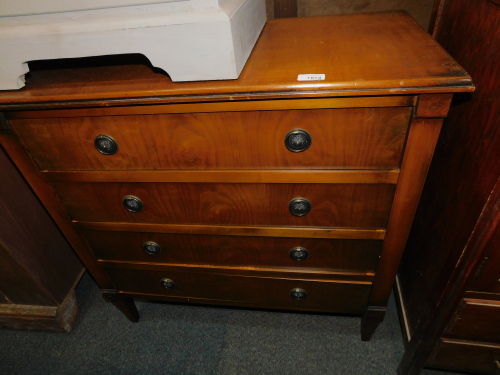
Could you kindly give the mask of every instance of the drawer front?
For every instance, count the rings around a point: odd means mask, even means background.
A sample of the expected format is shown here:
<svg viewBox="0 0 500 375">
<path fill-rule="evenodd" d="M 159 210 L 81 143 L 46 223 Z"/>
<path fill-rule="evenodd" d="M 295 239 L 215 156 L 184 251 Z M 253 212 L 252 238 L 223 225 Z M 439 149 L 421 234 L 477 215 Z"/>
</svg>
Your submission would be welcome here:
<svg viewBox="0 0 500 375">
<path fill-rule="evenodd" d="M 133 170 L 174 169 L 279 169 L 323 168 L 393 169 L 399 166 L 402 150 L 411 113 L 411 107 L 383 108 L 318 109 L 300 110 L 143 115 L 12 120 L 13 126 L 42 170 Z M 291 152 L 285 146 L 285 136 L 294 129 L 302 129 L 308 132 L 311 138 L 310 148 L 302 152 Z M 102 134 L 109 136 L 118 143 L 118 151 L 112 155 L 103 155 L 94 146 L 95 137 Z"/>
<path fill-rule="evenodd" d="M 121 222 L 177 224 L 236 225 L 264 225 L 381 228 L 385 227 L 393 197 L 395 186 L 386 184 L 229 184 L 203 183 L 191 184 L 185 183 L 53 183 L 54 187 L 73 219 L 80 221 Z M 310 212 L 303 216 L 296 216 L 290 213 L 290 202 L 297 198 L 307 199 L 311 206 Z M 124 208 L 123 199 L 128 196 L 139 197 L 143 207 L 140 212 L 131 212 Z M 299 200 L 293 206 L 303 213 L 308 204 Z"/>
<path fill-rule="evenodd" d="M 476 300 L 467 299 L 463 301 L 455 318 L 446 331 L 447 336 L 451 336 L 465 338 L 480 341 L 500 342 L 500 302 L 496 301 Z"/>
<path fill-rule="evenodd" d="M 314 270 L 347 271 L 374 274 L 383 241 L 371 240 L 347 240 L 253 237 L 175 234 L 124 232 L 85 231 L 85 235 L 94 250 L 96 257 L 103 260 L 181 264 L 203 264 L 217 266 L 250 266 L 257 267 L 310 269 Z"/>
<path fill-rule="evenodd" d="M 500 345 L 478 343 L 467 341 L 443 339 L 438 345 L 427 364 L 430 367 L 434 367 L 452 370 L 456 370 L 465 372 L 487 374 L 496 374 L 498 370 L 497 363 L 500 362 Z"/>
<path fill-rule="evenodd" d="M 127 293 L 136 293 L 167 297 L 171 299 L 205 303 L 212 301 L 222 301 L 226 304 L 257 306 L 261 308 L 269 308 L 307 310 L 349 313 L 361 313 L 366 307 L 371 287 L 371 283 L 356 283 L 265 278 L 261 277 L 228 275 L 213 273 L 182 272 L 169 270 L 166 266 L 164 271 L 154 271 L 134 269 L 106 268 L 119 291 Z M 304 299 L 298 300 L 291 297 L 290 291 L 297 288 L 305 290 L 308 296 Z M 162 278 L 172 280 L 175 284 L 174 289 L 166 289 L 161 283 Z"/>
</svg>

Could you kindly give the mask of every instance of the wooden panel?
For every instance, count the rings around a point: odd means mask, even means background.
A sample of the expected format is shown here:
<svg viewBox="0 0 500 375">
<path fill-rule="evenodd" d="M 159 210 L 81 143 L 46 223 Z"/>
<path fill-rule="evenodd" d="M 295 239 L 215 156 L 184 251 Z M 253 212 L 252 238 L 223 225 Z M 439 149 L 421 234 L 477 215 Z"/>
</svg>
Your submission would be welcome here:
<svg viewBox="0 0 500 375">
<path fill-rule="evenodd" d="M 488 293 L 493 293 L 500 295 L 500 240 L 500 175 L 491 194 L 487 202 L 486 209 L 491 207 L 491 211 L 486 219 L 488 224 L 487 228 L 482 233 L 479 246 L 483 249 L 480 259 L 477 260 L 478 267 L 473 279 L 468 287 L 468 291 L 474 291 Z M 481 217 L 485 215 L 485 210 L 482 211 Z"/>
<path fill-rule="evenodd" d="M 299 237 L 304 238 L 339 239 L 367 239 L 380 240 L 384 239 L 385 233 L 385 229 L 365 229 L 314 227 L 241 226 L 205 225 L 160 224 L 128 223 L 98 222 L 75 222 L 75 226 L 84 230 L 117 231 L 123 232 L 128 231 L 155 233 L 166 233 L 189 234 L 193 233 L 210 235 L 241 236 L 274 237 L 295 238 Z"/>
<path fill-rule="evenodd" d="M 439 292 L 449 283 L 449 279 L 456 269 L 456 261 L 462 258 L 464 249 L 500 173 L 498 153 L 500 146 L 500 101 L 491 99 L 496 97 L 500 88 L 500 55 L 497 50 L 500 43 L 500 30 L 498 23 L 500 8 L 486 0 L 478 0 L 473 4 L 466 0 L 445 1 L 441 18 L 442 28 L 437 38 L 447 49 L 474 77 L 478 90 L 470 97 L 466 95 L 458 98 L 459 105 L 452 106 L 448 117 L 443 127 L 419 206 L 400 271 L 406 276 L 402 286 L 407 294 L 412 296 L 408 308 L 411 325 L 415 325 L 423 320 L 418 315 L 421 311 L 419 307 L 440 298 Z M 494 282 L 499 278 L 489 278 Z"/>
<path fill-rule="evenodd" d="M 78 305 L 74 290 L 71 290 L 61 304 L 56 306 L 31 305 L 27 304 L 20 305 L 18 304 L 0 304 L 0 327 L 8 329 L 57 332 L 65 333 L 71 331 L 75 323 L 78 316 Z M 34 295 L 35 288 L 30 292 Z"/>
<path fill-rule="evenodd" d="M 48 170 L 92 170 L 187 169 L 318 168 L 398 168 L 411 110 L 407 107 L 392 108 L 329 109 L 315 110 L 269 111 L 173 114 L 138 116 L 83 117 L 74 119 L 60 118 L 40 120 L 13 120 L 12 124 L 41 168 Z M 307 131 L 313 140 L 310 148 L 300 153 L 291 152 L 285 147 L 284 138 L 290 131 L 299 128 Z M 118 144 L 118 152 L 113 155 L 103 155 L 94 148 L 94 138 L 100 134 L 110 135 Z"/>
<path fill-rule="evenodd" d="M 359 13 L 376 12 L 392 10 L 406 10 L 422 27 L 426 29 L 429 23 L 429 18 L 433 0 L 421 0 L 417 1 L 411 0 L 377 0 L 363 1 L 341 0 L 298 0 L 299 16 L 304 17 L 319 16 L 331 14 L 344 14 Z"/>
<path fill-rule="evenodd" d="M 162 271 L 150 271 L 114 268 L 106 268 L 120 291 L 127 293 L 137 293 L 168 297 L 186 302 L 197 302 L 208 303 L 212 300 L 225 301 L 228 306 L 233 302 L 266 308 L 325 311 L 359 313 L 365 308 L 371 283 L 355 283 L 283 279 L 274 279 L 254 277 L 220 275 L 215 273 L 201 273 L 173 271 L 166 268 Z M 308 295 L 306 299 L 301 301 L 291 298 L 289 292 L 295 288 L 301 288 L 307 291 Z M 160 284 L 162 278 L 169 278 L 175 282 L 175 288 L 171 290 L 164 289 Z"/>
<path fill-rule="evenodd" d="M 274 170 L 212 170 L 202 171 L 198 170 L 140 171 L 68 171 L 42 172 L 47 181 L 62 182 L 167 182 L 197 183 L 204 182 L 212 183 L 216 182 L 225 183 L 294 183 L 298 181 L 302 183 L 344 183 L 355 184 L 359 183 L 396 184 L 399 176 L 399 169 L 392 170 Z"/>
<path fill-rule="evenodd" d="M 74 290 L 84 270 L 75 254 L 17 169 L 0 146 L 0 316 L 0 327 L 12 329 L 70 332 L 75 322 L 78 311 Z"/>
<path fill-rule="evenodd" d="M 300 99 L 284 98 L 276 100 L 262 100 L 246 101 L 242 98 L 230 101 L 190 102 L 179 102 L 164 104 L 154 104 L 164 102 L 160 99 L 148 98 L 146 105 L 137 105 L 136 100 L 127 101 L 128 106 L 119 105 L 124 103 L 116 102 L 117 106 L 105 107 L 95 107 L 95 103 L 79 103 L 78 108 L 69 107 L 64 102 L 52 103 L 49 107 L 55 109 L 41 109 L 30 111 L 9 111 L 9 119 L 27 119 L 69 117 L 86 117 L 151 114 L 184 113 L 240 112 L 245 111 L 266 111 L 310 109 L 357 108 L 386 107 L 412 107 L 417 103 L 418 95 L 399 95 L 398 96 L 335 97 L 301 98 Z M 261 94 L 257 93 L 251 93 L 258 99 Z M 43 108 L 47 105 L 40 104 L 38 108 Z"/>
<path fill-rule="evenodd" d="M 500 30 L 498 26 L 500 8 L 487 0 L 470 1 L 466 0 L 436 0 L 436 24 L 434 32 L 438 42 L 473 76 L 477 89 L 472 95 L 457 95 L 443 127 L 402 262 L 399 271 L 401 290 L 406 307 L 408 325 L 412 334 L 398 372 L 402 375 L 416 375 L 431 355 L 436 341 L 442 333 L 460 302 L 476 276 L 486 283 L 481 286 L 486 290 L 497 284 L 499 272 L 495 268 L 493 259 L 486 263 L 482 278 L 478 268 L 483 262 L 483 251 L 498 253 L 499 246 L 489 248 L 482 237 L 488 229 L 492 208 L 487 202 L 492 198 L 500 171 L 498 152 L 500 148 L 499 101 L 492 99 L 498 96 L 500 79 L 498 67 L 500 63 Z M 485 293 L 473 293 L 477 298 L 498 299 L 498 295 Z M 455 353 L 449 357 L 448 366 L 456 364 L 461 353 Z M 474 368 L 466 368 L 461 370 L 473 372 Z"/>
<path fill-rule="evenodd" d="M 472 342 L 464 341 L 443 339 L 437 348 L 434 354 L 427 364 L 430 367 L 437 367 L 445 369 L 484 374 L 495 374 L 498 368 L 495 362 L 498 362 L 500 358 L 500 345 L 476 343 Z"/>
<path fill-rule="evenodd" d="M 309 226 L 371 228 L 385 228 L 394 190 L 394 185 L 356 185 L 344 184 L 340 185 L 318 184 L 206 184 L 152 183 L 148 184 L 134 183 L 52 183 L 74 221 L 102 221 L 177 224 L 260 225 Z M 312 205 L 312 211 L 305 216 L 299 217 L 291 215 L 288 209 L 289 202 L 296 197 L 308 199 Z M 132 195 L 142 200 L 144 208 L 141 212 L 133 213 L 126 210 L 122 205 L 123 196 Z"/>
<path fill-rule="evenodd" d="M 340 96 L 374 95 L 416 93 L 436 91 L 451 92 L 472 91 L 471 80 L 462 68 L 431 39 L 425 31 L 404 12 L 388 12 L 345 16 L 288 18 L 268 21 L 238 80 L 172 83 L 167 76 L 155 73 L 146 65 L 121 65 L 103 69 L 90 67 L 64 71 L 58 70 L 32 71 L 26 89 L 0 93 L 0 103 L 44 103 L 46 107 L 55 101 L 80 101 L 93 101 L 96 106 L 109 106 L 99 99 L 112 99 L 115 104 L 123 99 L 123 105 L 132 98 L 161 98 L 165 101 L 179 100 L 210 101 L 221 99 L 249 99 L 248 93 L 255 93 L 252 99 L 293 96 L 325 96 L 334 92 Z M 297 74 L 323 73 L 326 77 L 325 81 L 312 82 L 297 82 Z M 288 42 L 292 36 L 294 42 Z"/>
<path fill-rule="evenodd" d="M 445 333 L 448 336 L 468 339 L 477 341 L 500 342 L 500 303 L 498 302 L 483 300 L 469 300 L 465 299 L 462 303 L 454 319 L 450 324 Z"/>
<path fill-rule="evenodd" d="M 112 287 L 109 279 L 101 268 L 95 263 L 95 259 L 89 246 L 79 233 L 75 230 L 70 220 L 59 199 L 55 197 L 53 189 L 46 183 L 38 172 L 35 164 L 20 144 L 20 140 L 11 132 L 4 131 L 0 131 L 0 143 L 5 150 L 13 160 L 17 168 L 43 205 L 60 230 L 62 231 L 67 241 L 78 253 L 79 257 L 101 288 L 107 288 Z"/>
<path fill-rule="evenodd" d="M 297 6 L 297 0 L 274 0 L 274 17 L 277 18 L 292 17 L 296 17 L 298 13 Z"/>
<path fill-rule="evenodd" d="M 419 118 L 442 118 L 447 116 L 452 99 L 452 94 L 424 94 L 419 96 L 418 104 L 415 116 Z"/>
<path fill-rule="evenodd" d="M 82 266 L 75 254 L 23 178 L 7 156 L 2 147 L 0 147 L 0 219 L 1 223 L 0 228 L 0 303 L 35 305 L 46 306 L 57 306 L 62 303 L 80 277 L 82 270 Z"/>
<path fill-rule="evenodd" d="M 402 164 L 400 179 L 396 191 L 387 228 L 387 232 L 381 256 L 385 261 L 379 263 L 376 275 L 376 282 L 369 301 L 375 306 L 383 306 L 387 303 L 394 281 L 385 275 L 396 275 L 403 254 L 401 250 L 405 246 L 413 221 L 414 216 L 418 205 L 421 192 L 424 185 L 429 166 L 433 155 L 434 149 L 442 124 L 443 119 L 415 119 L 412 123 L 407 146 Z"/>
<path fill-rule="evenodd" d="M 290 268 L 316 270 L 343 271 L 373 273 L 377 264 L 382 242 L 366 240 L 340 240 L 289 238 L 190 235 L 175 234 L 87 231 L 86 236 L 93 248 L 98 259 L 144 262 L 184 264 L 182 263 L 227 266 Z M 296 247 L 302 247 L 308 249 L 309 257 L 301 262 L 290 259 L 290 250 Z M 162 249 L 159 254 L 150 255 L 143 251 L 143 244 L 147 241 L 152 241 L 158 244 Z"/>
</svg>

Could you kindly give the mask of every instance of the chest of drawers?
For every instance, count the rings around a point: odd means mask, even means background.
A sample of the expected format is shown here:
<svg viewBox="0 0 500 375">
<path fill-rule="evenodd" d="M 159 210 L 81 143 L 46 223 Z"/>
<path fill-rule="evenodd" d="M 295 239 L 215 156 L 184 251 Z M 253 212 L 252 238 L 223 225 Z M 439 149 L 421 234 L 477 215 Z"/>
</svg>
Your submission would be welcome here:
<svg viewBox="0 0 500 375">
<path fill-rule="evenodd" d="M 3 118 L 2 143 L 39 196 L 102 289 L 104 295 L 134 321 L 138 319 L 133 297 L 211 304 L 352 314 L 362 315 L 362 339 L 368 340 L 383 316 L 439 131 L 454 92 L 473 91 L 470 77 L 404 12 L 275 20 L 268 22 L 240 78 L 233 81 L 177 83 L 143 65 L 117 65 L 71 69 L 33 69 L 25 90 L 0 93 Z M 309 81 L 297 80 L 303 73 Z"/>
</svg>

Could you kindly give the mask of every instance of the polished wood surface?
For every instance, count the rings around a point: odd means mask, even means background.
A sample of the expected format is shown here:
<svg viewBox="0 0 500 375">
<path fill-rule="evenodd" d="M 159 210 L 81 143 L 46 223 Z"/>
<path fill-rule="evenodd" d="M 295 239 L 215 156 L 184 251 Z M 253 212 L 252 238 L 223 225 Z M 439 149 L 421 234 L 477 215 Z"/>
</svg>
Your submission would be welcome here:
<svg viewBox="0 0 500 375">
<path fill-rule="evenodd" d="M 377 240 L 384 239 L 385 235 L 385 229 L 370 229 L 336 228 L 312 227 L 254 226 L 244 226 L 202 225 L 162 224 L 95 222 L 94 222 L 73 222 L 76 227 L 88 230 L 130 231 L 156 233 L 169 233 L 188 234 L 193 233 L 211 235 L 257 236 L 258 237 L 276 237 L 293 238 L 297 237 L 306 238 L 339 239 L 373 239 Z"/>
<path fill-rule="evenodd" d="M 180 234 L 88 231 L 85 236 L 91 244 L 98 259 L 123 261 L 165 263 L 174 264 L 200 264 L 224 266 L 267 267 L 317 271 L 321 270 L 326 271 L 369 273 L 374 273 L 381 247 L 383 241 L 365 240 L 340 240 L 292 238 L 222 236 L 192 235 Z M 293 260 L 290 256 L 290 250 L 296 247 L 304 247 L 309 253 L 308 259 L 299 261 Z M 162 248 L 159 254 L 150 255 L 143 250 L 143 244 L 147 241 L 153 241 Z"/>
<path fill-rule="evenodd" d="M 305 110 L 196 113 L 138 116 L 81 117 L 68 121 L 67 117 L 42 120 L 12 120 L 11 122 L 40 167 L 47 170 L 86 170 L 227 169 L 326 169 L 339 168 L 362 169 L 389 169 L 398 167 L 411 111 L 410 107 L 374 108 Z M 308 131 L 313 142 L 307 150 L 299 153 L 291 152 L 285 147 L 285 136 L 291 131 L 298 128 Z M 118 143 L 118 152 L 113 155 L 103 155 L 94 148 L 94 138 L 100 134 L 111 136 Z"/>
<path fill-rule="evenodd" d="M 260 93 L 252 93 L 252 96 L 257 96 L 259 100 L 249 101 L 236 100 L 228 101 L 217 101 L 199 102 L 191 103 L 188 97 L 185 103 L 174 102 L 166 104 L 156 104 L 162 100 L 148 97 L 146 105 L 141 105 L 130 99 L 127 106 L 120 106 L 121 102 L 116 102 L 117 106 L 107 107 L 97 107 L 88 102 L 78 102 L 77 108 L 69 108 L 61 103 L 34 103 L 29 107 L 34 110 L 26 111 L 15 110 L 19 106 L 15 106 L 13 111 L 8 112 L 9 120 L 22 119 L 35 119 L 67 117 L 67 118 L 110 116 L 171 114 L 182 113 L 202 113 L 225 112 L 260 111 L 296 110 L 309 109 L 371 108 L 390 107 L 414 107 L 420 96 L 411 95 L 355 97 L 327 97 L 295 99 L 291 98 L 267 99 L 260 99 Z M 44 109 L 54 107 L 58 109 Z M 44 70 L 43 74 L 48 73 Z"/>
<path fill-rule="evenodd" d="M 135 269 L 107 268 L 109 273 L 115 281 L 119 289 L 126 294 L 136 293 L 150 297 L 156 295 L 175 300 L 182 298 L 182 300 L 200 303 L 214 301 L 234 302 L 264 308 L 343 312 L 358 313 L 363 310 L 371 287 L 371 283 L 355 283 L 328 281 L 317 281 L 290 279 L 274 279 L 249 276 L 231 276 L 207 273 L 198 273 L 188 270 L 184 272 L 165 267 L 160 271 Z M 306 290 L 308 294 L 305 300 L 295 300 L 290 295 L 290 289 L 299 288 Z M 167 290 L 159 283 L 162 278 L 169 278 L 175 282 L 175 288 Z"/>
<path fill-rule="evenodd" d="M 402 164 L 402 175 L 397 186 L 387 226 L 387 231 L 381 256 L 387 261 L 379 263 L 377 271 L 377 282 L 374 286 L 370 299 L 370 306 L 384 306 L 387 302 L 392 282 L 382 276 L 386 274 L 396 274 L 403 254 L 400 249 L 404 247 L 407 239 L 425 180 L 442 124 L 442 119 L 417 119 L 413 120 L 408 140 L 408 144 Z"/>
<path fill-rule="evenodd" d="M 436 345 L 448 337 L 447 327 L 460 319 L 464 298 L 472 298 L 483 301 L 478 305 L 495 304 L 500 298 L 498 278 L 500 267 L 500 216 L 499 212 L 500 168 L 498 153 L 500 146 L 500 107 L 497 99 L 500 86 L 498 49 L 500 45 L 500 7 L 489 1 L 444 0 L 436 3 L 436 24 L 432 30 L 437 40 L 474 78 L 478 90 L 471 95 L 457 95 L 443 127 L 399 271 L 398 294 L 401 298 L 408 343 L 398 371 L 402 375 L 419 374 L 424 365 L 470 372 L 488 371 L 493 374 L 493 357 L 489 356 L 488 342 L 492 342 L 492 335 L 484 336 L 484 330 L 495 331 L 494 324 L 498 325 L 496 309 L 476 306 L 479 320 L 466 319 L 470 324 L 459 329 L 465 336 L 454 330 L 453 339 L 465 341 L 464 345 L 446 345 L 446 349 L 436 349 Z M 472 333 L 477 324 L 484 325 L 482 330 L 477 329 L 477 336 Z M 459 361 L 463 355 L 467 363 Z M 440 360 L 432 359 L 435 354 Z"/>
<path fill-rule="evenodd" d="M 500 355 L 500 345 L 485 343 L 472 344 L 467 341 L 444 339 L 440 343 L 432 357 L 429 360 L 429 365 L 436 368 L 441 368 L 445 369 L 462 371 L 470 373 L 488 374 L 492 374 L 496 375 L 498 371 L 498 359 Z"/>
<path fill-rule="evenodd" d="M 461 304 L 454 318 L 446 329 L 446 336 L 453 338 L 469 338 L 473 340 L 488 342 L 496 342 L 500 343 L 500 301 L 495 301 L 481 300 L 465 299 Z"/>
<path fill-rule="evenodd" d="M 385 228 L 394 192 L 394 185 L 362 184 L 358 185 L 342 184 L 338 185 L 322 184 L 194 184 L 160 183 L 145 184 L 139 183 L 107 183 L 103 184 L 89 183 L 59 183 L 53 183 L 56 192 L 66 207 L 72 219 L 80 221 L 124 222 L 178 224 L 204 224 L 209 225 L 215 222 L 221 225 L 266 225 L 299 226 L 342 227 L 374 229 Z M 297 196 L 311 201 L 312 209 L 310 213 L 300 218 L 289 213 L 289 202 Z M 144 208 L 140 213 L 129 212 L 123 207 L 122 200 L 127 195 L 137 196 L 143 203 Z"/>
<path fill-rule="evenodd" d="M 0 227 L 0 328 L 69 332 L 75 323 L 78 311 L 74 290 L 83 272 L 83 267 L 76 255 L 6 154 L 0 145 L 0 219 L 2 223 Z"/>
<path fill-rule="evenodd" d="M 131 104 L 130 98 L 153 98 L 166 101 L 180 100 L 184 101 L 247 100 L 252 92 L 252 98 L 264 97 L 341 96 L 376 95 L 434 92 L 460 92 L 472 90 L 471 79 L 460 66 L 433 41 L 427 37 L 426 33 L 406 12 L 385 13 L 277 19 L 268 21 L 239 79 L 230 81 L 172 83 L 167 76 L 152 73 L 151 69 L 144 65 L 128 65 L 113 66 L 106 69 L 90 68 L 63 71 L 59 70 L 50 70 L 38 73 L 33 71 L 25 89 L 1 93 L 0 100 L 4 108 L 8 103 L 17 106 L 21 103 L 45 103 L 65 101 L 92 101 L 96 105 L 102 105 L 101 99 L 113 99 L 116 105 L 121 101 Z M 297 82 L 297 74 L 325 74 L 325 81 L 307 82 Z"/>
<path fill-rule="evenodd" d="M 123 171 L 43 171 L 42 174 L 48 182 L 117 182 L 123 181 L 134 182 L 161 182 L 184 183 L 194 182 L 213 183 L 294 183 L 298 181 L 302 183 L 353 184 L 396 184 L 399 177 L 399 169 L 381 170 L 301 170 L 283 169 L 281 170 L 199 170 Z"/>
<path fill-rule="evenodd" d="M 68 242 L 75 250 L 78 249 L 78 255 L 85 266 L 96 280 L 102 288 L 112 288 L 112 284 L 109 278 L 95 262 L 95 259 L 87 243 L 80 234 L 74 228 L 69 219 L 67 212 L 61 204 L 59 199 L 55 199 L 53 188 L 45 182 L 42 176 L 38 173 L 38 169 L 32 158 L 25 152 L 19 139 L 9 130 L 4 131 L 0 130 L 0 143 L 11 159 L 15 160 L 15 165 L 37 197 L 42 203 Z"/>
<path fill-rule="evenodd" d="M 40 175 L 54 191 L 55 197 L 41 194 L 52 212 L 64 207 L 67 216 L 63 229 L 88 241 L 76 248 L 95 276 L 105 296 L 133 321 L 139 319 L 132 298 L 139 297 L 174 301 L 357 314 L 362 316 L 362 340 L 369 340 L 383 315 L 439 130 L 454 92 L 474 90 L 470 77 L 403 11 L 377 14 L 276 20 L 269 22 L 239 80 L 174 84 L 143 63 L 88 67 L 85 61 L 59 62 L 57 70 L 47 62 L 34 64 L 26 89 L 0 94 L 6 128 L 11 128 L 40 170 Z M 291 129 L 305 128 L 312 136 L 311 148 L 295 154 L 284 148 L 284 138 Z M 103 156 L 93 148 L 94 136 L 107 133 L 118 141 L 118 154 Z M 299 218 L 290 214 L 288 204 L 294 198 L 307 198 L 313 206 L 310 213 Z M 152 238 L 166 245 L 165 251 L 154 258 L 144 255 L 141 242 Z M 121 203 L 125 195 L 134 195 L 143 201 L 144 209 L 137 213 L 128 212 Z M 310 258 L 300 262 L 290 260 L 289 251 L 292 246 L 309 246 Z M 289 296 L 292 288 L 307 289 L 309 296 L 298 302 Z M 325 74 L 325 80 L 297 81 L 298 74 Z M 172 278 L 179 287 L 167 290 L 159 284 L 162 278 Z"/>
</svg>

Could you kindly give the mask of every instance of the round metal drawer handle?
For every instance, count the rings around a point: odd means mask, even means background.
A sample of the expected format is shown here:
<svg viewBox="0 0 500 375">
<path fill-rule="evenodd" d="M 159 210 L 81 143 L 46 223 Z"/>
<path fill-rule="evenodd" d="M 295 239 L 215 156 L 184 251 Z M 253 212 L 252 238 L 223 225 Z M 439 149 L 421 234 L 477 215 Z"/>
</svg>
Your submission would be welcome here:
<svg viewBox="0 0 500 375">
<path fill-rule="evenodd" d="M 143 203 L 142 202 L 138 197 L 130 195 L 128 195 L 123 198 L 123 204 L 124 208 L 131 212 L 137 213 L 138 212 L 142 211 L 143 207 Z"/>
<path fill-rule="evenodd" d="M 173 280 L 166 278 L 164 278 L 160 280 L 160 284 L 166 289 L 170 290 L 175 288 L 175 283 Z"/>
<path fill-rule="evenodd" d="M 308 294 L 306 290 L 299 288 L 295 288 L 291 290 L 290 291 L 289 293 L 292 298 L 296 300 L 303 300 L 307 298 Z"/>
<path fill-rule="evenodd" d="M 295 261 L 301 261 L 305 260 L 309 257 L 309 253 L 308 250 L 302 247 L 294 247 L 296 248 L 292 248 L 289 253 L 291 259 Z"/>
<path fill-rule="evenodd" d="M 285 145 L 288 150 L 292 152 L 302 152 L 306 150 L 311 146 L 312 140 L 310 134 L 306 131 L 302 129 L 294 129 L 288 133 L 285 137 Z"/>
<path fill-rule="evenodd" d="M 155 255 L 160 253 L 161 251 L 161 246 L 156 243 L 152 241 L 146 241 L 145 243 L 144 241 L 143 248 L 144 252 L 150 255 Z"/>
<path fill-rule="evenodd" d="M 289 212 L 293 215 L 299 217 L 307 215 L 311 210 L 312 209 L 312 205 L 311 204 L 307 199 L 303 198 L 293 198 L 289 203 Z"/>
<path fill-rule="evenodd" d="M 97 150 L 102 154 L 107 155 L 111 155 L 115 154 L 118 150 L 118 145 L 116 141 L 111 137 L 107 135 L 103 134 L 100 134 L 95 137 L 94 141 L 94 145 Z"/>
</svg>

